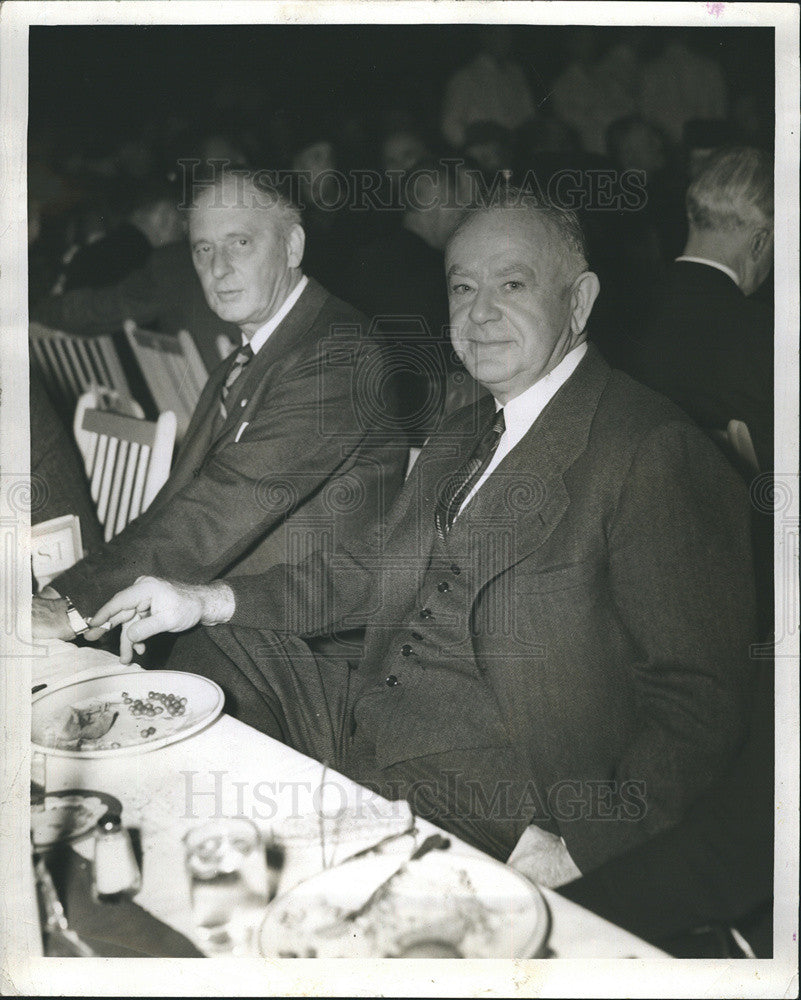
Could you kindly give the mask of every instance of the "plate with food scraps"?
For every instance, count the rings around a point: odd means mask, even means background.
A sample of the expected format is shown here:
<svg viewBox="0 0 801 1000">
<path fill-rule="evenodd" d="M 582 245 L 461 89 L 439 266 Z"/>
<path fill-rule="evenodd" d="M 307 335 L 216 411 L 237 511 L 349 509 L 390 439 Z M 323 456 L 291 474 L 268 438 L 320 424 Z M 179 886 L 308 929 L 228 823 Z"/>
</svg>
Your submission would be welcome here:
<svg viewBox="0 0 801 1000">
<path fill-rule="evenodd" d="M 70 789 L 46 793 L 42 809 L 31 809 L 31 828 L 34 849 L 45 849 L 61 842 L 76 840 L 92 831 L 96 823 L 108 812 L 121 814 L 122 806 L 119 800 L 105 792 L 77 789 Z"/>
<path fill-rule="evenodd" d="M 518 872 L 492 859 L 431 852 L 410 863 L 367 908 L 354 919 L 348 918 L 365 903 L 373 891 L 400 867 L 398 856 L 370 856 L 330 868 L 291 889 L 270 904 L 259 932 L 259 950 L 265 958 L 364 958 L 426 956 L 478 958 L 531 958 L 540 954 L 549 933 L 549 910 L 537 887 Z"/>
<path fill-rule="evenodd" d="M 136 671 L 106 675 L 69 682 L 43 692 L 32 702 L 32 741 L 35 748 L 54 756 L 99 758 L 134 754 L 158 749 L 193 735 L 208 725 L 223 711 L 224 694 L 216 683 L 202 676 L 178 671 Z"/>
</svg>

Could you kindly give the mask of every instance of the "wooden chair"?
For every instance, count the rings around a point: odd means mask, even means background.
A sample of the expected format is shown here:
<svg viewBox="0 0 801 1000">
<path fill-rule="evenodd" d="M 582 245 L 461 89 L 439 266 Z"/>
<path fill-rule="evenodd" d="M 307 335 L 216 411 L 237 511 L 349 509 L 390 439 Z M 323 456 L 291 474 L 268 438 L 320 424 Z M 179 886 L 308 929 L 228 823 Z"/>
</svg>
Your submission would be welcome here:
<svg viewBox="0 0 801 1000">
<path fill-rule="evenodd" d="M 95 386 L 82 394 L 78 400 L 73 420 L 73 434 L 88 473 L 88 464 L 96 442 L 96 434 L 83 430 L 83 417 L 85 412 L 90 409 L 108 411 L 144 420 L 144 413 L 139 403 L 104 387 Z"/>
<path fill-rule="evenodd" d="M 94 386 L 102 386 L 114 391 L 121 397 L 131 399 L 131 392 L 112 339 L 108 336 L 88 338 L 49 328 L 32 321 L 29 325 L 29 337 L 32 357 L 55 404 L 68 414 L 72 414 L 78 399 L 82 393 Z"/>
<path fill-rule="evenodd" d="M 88 408 L 83 406 L 80 417 L 81 447 L 90 484 L 90 494 L 97 507 L 98 518 L 104 530 L 104 540 L 108 541 L 147 508 L 168 477 L 175 440 L 176 416 L 172 411 L 163 412 L 155 423 L 107 410 Z"/>
<path fill-rule="evenodd" d="M 176 336 L 139 329 L 133 320 L 127 320 L 124 325 L 125 333 L 156 406 L 160 412 L 173 411 L 177 421 L 176 439 L 180 441 L 186 430 L 208 376 L 205 366 L 190 334 L 182 329 Z"/>
</svg>

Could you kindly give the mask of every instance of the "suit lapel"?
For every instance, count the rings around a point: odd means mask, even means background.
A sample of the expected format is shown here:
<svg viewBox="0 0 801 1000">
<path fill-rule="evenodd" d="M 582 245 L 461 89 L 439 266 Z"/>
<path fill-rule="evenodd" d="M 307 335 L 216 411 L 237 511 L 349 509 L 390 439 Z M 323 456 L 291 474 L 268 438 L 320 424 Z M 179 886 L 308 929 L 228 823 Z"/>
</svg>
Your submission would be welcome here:
<svg viewBox="0 0 801 1000">
<path fill-rule="evenodd" d="M 448 422 L 446 428 L 434 435 L 422 450 L 387 519 L 386 536 L 388 540 L 397 538 L 405 545 L 412 536 L 418 540 L 420 552 L 430 556 L 435 534 L 434 513 L 437 496 L 443 483 L 470 455 L 494 407 L 492 397 L 483 396 L 478 402 L 457 412 Z"/>
<path fill-rule="evenodd" d="M 296 344 L 313 329 L 315 321 L 328 294 L 317 282 L 310 278 L 306 287 L 293 307 L 233 385 L 228 400 L 228 415 L 226 420 L 218 426 L 217 417 L 221 387 L 235 359 L 231 358 L 216 371 L 214 405 L 208 417 L 209 432 L 205 452 L 212 451 L 224 439 L 236 433 L 243 416 L 242 401 L 248 402 L 259 390 L 270 367 L 278 361 L 283 360 Z"/>
<path fill-rule="evenodd" d="M 532 553 L 545 542 L 562 519 L 569 505 L 569 499 L 563 475 L 586 448 L 591 424 L 610 374 L 610 368 L 591 344 L 587 354 L 571 377 L 549 403 L 524 437 L 494 471 L 456 522 L 451 534 L 453 544 L 469 555 L 474 566 L 476 593 L 491 579 Z"/>
</svg>

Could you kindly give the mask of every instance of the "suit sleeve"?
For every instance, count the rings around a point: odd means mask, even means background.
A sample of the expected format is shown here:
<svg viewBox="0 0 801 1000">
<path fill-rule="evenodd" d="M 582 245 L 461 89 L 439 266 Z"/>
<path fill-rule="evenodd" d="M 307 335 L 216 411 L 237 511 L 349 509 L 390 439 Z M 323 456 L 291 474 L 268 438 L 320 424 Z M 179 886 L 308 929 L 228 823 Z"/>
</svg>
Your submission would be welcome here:
<svg viewBox="0 0 801 1000">
<path fill-rule="evenodd" d="M 616 789 L 636 789 L 634 807 L 604 830 L 607 858 L 678 822 L 691 803 L 717 778 L 742 741 L 746 727 L 750 645 L 755 635 L 754 593 L 747 503 L 744 489 L 735 473 L 696 428 L 678 421 L 660 426 L 645 438 L 628 470 L 608 532 L 610 592 L 619 616 L 637 651 L 629 667 L 633 688 L 635 726 L 613 774 Z M 567 824 L 563 832 L 572 856 L 583 871 L 598 863 L 595 823 Z"/>
<path fill-rule="evenodd" d="M 364 443 L 354 423 L 349 370 L 340 368 L 325 380 L 326 398 L 318 399 L 320 382 L 315 361 L 310 360 L 275 380 L 257 417 L 244 429 L 239 441 L 229 440 L 207 456 L 182 487 L 165 499 L 159 494 L 151 508 L 106 545 L 52 582 L 57 591 L 68 594 L 84 616 L 90 616 L 108 598 L 143 574 L 202 584 L 218 577 L 257 541 L 276 529 L 307 499 L 327 489 L 333 492 L 322 496 L 335 521 L 338 489 L 342 488 L 341 472 L 355 473 L 355 457 Z M 301 562 L 332 526 L 309 524 L 309 532 L 287 532 L 282 562 Z"/>
<path fill-rule="evenodd" d="M 559 890 L 561 894 L 645 939 L 655 942 L 708 923 L 735 923 L 773 896 L 773 816 L 774 763 L 772 663 L 761 667 L 756 689 L 750 741 L 724 775 L 691 809 L 683 822 Z"/>
<path fill-rule="evenodd" d="M 113 333 L 119 330 L 126 319 L 133 319 L 137 324 L 144 325 L 156 321 L 160 312 L 162 299 L 159 278 L 156 269 L 147 264 L 132 272 L 118 284 L 109 287 L 73 289 L 60 296 L 49 296 L 38 302 L 31 312 L 31 319 L 52 327 L 89 336 L 99 336 Z"/>
</svg>

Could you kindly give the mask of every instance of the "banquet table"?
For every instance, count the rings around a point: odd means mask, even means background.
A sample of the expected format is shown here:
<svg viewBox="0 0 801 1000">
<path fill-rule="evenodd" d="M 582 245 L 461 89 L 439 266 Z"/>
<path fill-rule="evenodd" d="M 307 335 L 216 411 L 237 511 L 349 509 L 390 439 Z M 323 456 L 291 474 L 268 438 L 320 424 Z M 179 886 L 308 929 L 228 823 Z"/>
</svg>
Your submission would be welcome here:
<svg viewBox="0 0 801 1000">
<path fill-rule="evenodd" d="M 211 817 L 245 815 L 254 821 L 264 835 L 287 840 L 286 864 L 280 878 L 279 896 L 300 881 L 376 842 L 390 830 L 402 829 L 409 814 L 405 802 L 388 802 L 342 775 L 223 713 L 198 733 L 159 749 L 104 758 L 46 755 L 47 793 L 69 789 L 90 789 L 116 796 L 123 806 L 123 823 L 140 831 L 142 854 L 142 886 L 135 903 L 206 951 L 193 926 L 187 878 L 184 871 L 182 837 L 192 827 Z M 546 888 L 540 888 L 550 912 L 550 931 L 544 956 L 560 958 L 610 958 L 667 959 L 668 955 Z M 34 699 L 72 680 L 142 669 L 135 666 L 123 666 L 115 655 L 99 649 L 54 641 L 47 646 L 47 655 L 34 658 L 32 685 L 47 685 Z M 483 857 L 481 852 L 449 834 L 452 854 Z M 89 836 L 73 843 L 73 850 L 90 860 L 95 841 Z M 338 834 L 338 815 L 362 817 L 346 836 Z M 417 817 L 418 840 L 437 829 L 425 819 Z M 409 853 L 414 844 L 400 844 L 398 849 Z"/>
</svg>

